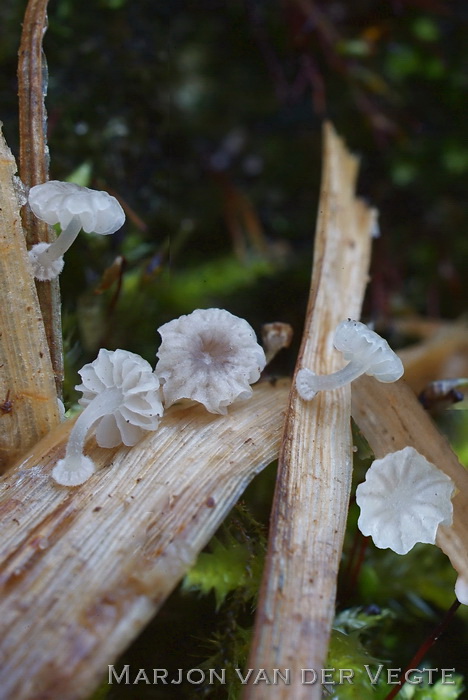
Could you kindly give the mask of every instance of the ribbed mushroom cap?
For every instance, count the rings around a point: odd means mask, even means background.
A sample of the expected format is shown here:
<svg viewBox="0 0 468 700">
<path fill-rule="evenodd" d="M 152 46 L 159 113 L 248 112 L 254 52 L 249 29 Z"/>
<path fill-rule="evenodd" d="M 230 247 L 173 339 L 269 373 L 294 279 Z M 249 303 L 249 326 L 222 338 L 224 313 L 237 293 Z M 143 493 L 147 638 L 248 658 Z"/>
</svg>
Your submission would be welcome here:
<svg viewBox="0 0 468 700">
<path fill-rule="evenodd" d="M 356 501 L 361 511 L 358 521 L 358 527 L 365 536 L 371 536 L 375 545 L 381 549 L 390 548 L 398 554 L 406 554 L 417 542 L 435 544 L 438 525 L 450 525 L 453 517 L 453 508 L 451 500 L 455 487 L 451 479 L 412 447 L 408 446 L 401 450 L 387 454 L 384 458 L 375 460 L 367 472 L 365 482 L 358 486 L 356 492 Z"/>
<path fill-rule="evenodd" d="M 334 345 L 336 349 L 342 352 L 345 360 L 352 361 L 357 361 L 370 365 L 365 373 L 385 383 L 395 381 L 403 375 L 404 369 L 401 360 L 391 348 L 385 339 L 360 322 L 351 320 L 344 320 L 337 326 L 334 337 Z"/>
<path fill-rule="evenodd" d="M 155 370 L 161 380 L 165 402 L 169 406 L 179 399 L 190 399 L 202 403 L 209 412 L 226 414 L 228 406 L 238 400 L 249 398 L 252 394 L 251 384 L 257 381 L 266 363 L 265 353 L 256 340 L 255 332 L 246 321 L 222 309 L 199 309 L 163 325 L 158 330 L 162 338 L 162 342 L 157 353 L 159 360 Z"/>
<path fill-rule="evenodd" d="M 121 349 L 113 351 L 101 349 L 96 360 L 84 366 L 79 372 L 83 382 L 75 388 L 84 394 L 78 402 L 85 407 L 97 396 L 107 390 L 118 389 L 121 393 L 121 403 L 117 408 L 113 408 L 96 423 L 96 439 L 99 446 L 110 448 L 123 443 L 128 446 L 132 446 L 141 438 L 145 431 L 155 430 L 163 413 L 162 398 L 159 381 L 148 362 L 138 355 Z"/>
<path fill-rule="evenodd" d="M 71 183 L 53 180 L 35 186 L 30 189 L 28 200 L 33 213 L 40 219 L 51 225 L 59 223 L 63 231 L 67 227 L 73 218 L 78 218 L 84 232 L 105 235 L 111 234 L 121 228 L 125 220 L 125 215 L 121 206 L 116 198 L 103 191 L 94 190 Z"/>
</svg>

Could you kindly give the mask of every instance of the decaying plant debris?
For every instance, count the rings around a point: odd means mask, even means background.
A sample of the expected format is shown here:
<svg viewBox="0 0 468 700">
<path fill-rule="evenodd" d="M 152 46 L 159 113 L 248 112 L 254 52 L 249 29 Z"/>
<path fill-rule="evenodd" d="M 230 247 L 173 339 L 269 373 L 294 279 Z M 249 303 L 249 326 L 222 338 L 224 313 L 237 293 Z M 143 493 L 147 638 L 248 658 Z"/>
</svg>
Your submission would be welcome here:
<svg viewBox="0 0 468 700">
<path fill-rule="evenodd" d="M 196 558 L 252 478 L 281 452 L 267 563 L 249 666 L 259 668 L 319 668 L 324 665 L 334 610 L 335 592 L 351 482 L 351 388 L 319 394 L 310 404 L 300 401 L 287 380 L 258 383 L 251 400 L 231 407 L 228 416 L 210 416 L 203 408 L 183 403 L 168 409 L 159 429 L 133 448 L 100 449 L 92 439 L 86 449 L 100 470 L 80 488 L 68 489 L 55 484 L 49 474 L 64 453 L 71 422 L 60 424 L 39 441 L 40 431 L 19 447 L 5 444 L 5 461 L 21 457 L 0 482 L 0 515 L 2 526 L 0 553 L 0 618 L 2 622 L 0 685 L 4 698 L 31 700 L 44 697 L 76 700 L 87 698 L 105 675 L 105 671 L 148 622 Z M 367 279 L 374 213 L 353 196 L 358 165 L 328 124 L 325 130 L 325 161 L 310 301 L 298 366 L 306 365 L 321 373 L 336 370 L 341 362 L 330 341 L 335 327 L 346 316 L 358 318 Z M 453 478 L 459 491 L 454 500 L 454 524 L 440 530 L 438 541 L 458 571 L 468 578 L 468 476 L 404 382 L 384 386 L 365 376 L 354 384 L 352 413 L 377 456 L 410 443 Z M 35 310 L 24 325 L 11 321 L 7 337 L 0 337 L 1 353 L 13 356 L 29 357 L 31 344 L 46 343 L 20 227 L 8 226 L 5 234 L 18 238 L 5 241 L 5 252 L 0 261 L 1 285 L 9 299 L 21 280 Z M 41 359 L 49 363 L 39 374 L 37 362 L 24 376 L 48 381 L 48 402 L 30 404 L 33 420 L 44 420 L 44 405 L 51 406 L 52 416 L 43 433 L 57 421 L 52 369 L 46 351 Z M 295 699 L 320 696 L 321 686 L 269 686 L 269 697 Z M 2 216 L 8 214 L 7 200 L 18 209 L 16 198 L 1 185 Z M 259 697 L 260 685 L 247 688 L 247 698 Z M 21 250 L 14 262 L 8 256 L 13 244 Z M 11 158 L 1 159 L 11 181 Z"/>
<path fill-rule="evenodd" d="M 232 407 L 228 416 L 212 416 L 201 407 L 176 405 L 167 411 L 159 429 L 134 447 L 105 450 L 93 444 L 88 453 L 101 470 L 80 488 L 69 489 L 55 485 L 49 474 L 63 453 L 70 426 L 65 423 L 48 436 L 1 481 L 0 509 L 2 524 L 0 579 L 1 590 L 0 613 L 3 630 L 1 649 L 0 686 L 5 698 L 30 700 L 41 697 L 68 699 L 86 698 L 106 674 L 107 668 L 143 628 L 196 558 L 255 474 L 274 459 L 278 452 L 289 385 L 288 380 L 257 385 L 252 400 Z"/>
<path fill-rule="evenodd" d="M 23 230 L 21 225 L 20 208 L 22 193 L 16 178 L 16 164 L 0 130 L 0 359 L 0 472 L 12 464 L 18 457 L 29 449 L 58 422 L 58 407 L 49 353 L 34 283 L 31 274 Z"/>
<path fill-rule="evenodd" d="M 47 14 L 48 0 L 29 0 L 26 7 L 23 23 L 18 65 L 18 97 L 20 144 L 19 167 L 21 180 L 27 188 L 47 181 L 49 168 L 49 154 L 47 142 L 47 114 L 45 104 L 48 77 L 43 45 L 44 34 L 47 28 Z M 57 394 L 61 396 L 64 371 L 61 323 L 60 293 L 58 279 L 50 282 L 37 284 L 37 292 L 40 306 L 55 379 Z M 24 207 L 21 212 L 28 246 L 41 242 L 52 242 L 56 236 L 53 229 L 44 222 L 34 217 L 29 207 Z"/>
<path fill-rule="evenodd" d="M 312 698 L 321 696 L 321 687 L 301 684 L 300 669 L 324 667 L 335 606 L 336 583 L 346 522 L 352 473 L 351 410 L 351 389 L 349 385 L 336 391 L 319 393 L 311 403 L 304 402 L 294 390 L 291 394 L 279 462 L 279 471 L 273 511 L 269 546 L 249 668 L 293 668 L 291 685 L 278 684 L 269 689 L 272 698 Z M 368 277 L 372 230 L 375 213 L 354 196 L 358 167 L 358 160 L 350 155 L 329 124 L 324 131 L 324 158 L 310 297 L 303 340 L 297 367 L 305 366 L 320 374 L 333 372 L 341 366 L 341 360 L 332 343 L 335 327 L 345 318 L 358 319 Z M 264 697 L 261 685 L 251 684 L 245 696 L 250 699 Z"/>
</svg>

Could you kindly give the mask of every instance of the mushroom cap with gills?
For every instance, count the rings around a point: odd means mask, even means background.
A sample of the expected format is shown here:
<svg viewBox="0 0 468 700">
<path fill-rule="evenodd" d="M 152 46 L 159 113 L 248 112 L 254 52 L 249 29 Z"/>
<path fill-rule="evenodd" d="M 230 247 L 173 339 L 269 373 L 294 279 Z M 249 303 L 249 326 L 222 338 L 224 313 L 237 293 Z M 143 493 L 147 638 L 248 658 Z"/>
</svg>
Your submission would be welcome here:
<svg viewBox="0 0 468 700">
<path fill-rule="evenodd" d="M 33 213 L 40 219 L 50 225 L 59 224 L 64 231 L 74 218 L 79 219 L 82 228 L 85 232 L 103 235 L 109 235 L 121 228 L 125 220 L 125 214 L 117 199 L 106 192 L 94 190 L 72 183 L 53 180 L 35 186 L 30 189 L 28 200 Z"/>
<path fill-rule="evenodd" d="M 78 372 L 83 382 L 75 388 L 83 394 L 78 403 L 86 408 L 95 398 L 106 391 L 117 389 L 121 392 L 121 400 L 119 406 L 110 408 L 108 414 L 102 417 L 96 425 L 96 441 L 100 447 L 114 447 L 122 443 L 128 446 L 134 445 L 146 431 L 154 431 L 158 426 L 159 420 L 163 414 L 162 397 L 159 380 L 148 362 L 135 353 L 120 349 L 113 351 L 101 349 L 96 360 L 87 364 Z"/>
<path fill-rule="evenodd" d="M 366 480 L 356 488 L 356 501 L 361 511 L 358 521 L 358 527 L 364 536 L 371 536 L 375 545 L 381 549 L 389 548 L 398 554 L 406 554 L 417 543 L 435 544 L 438 525 L 451 525 L 453 517 L 453 506 L 451 500 L 456 487 L 450 478 L 410 445 L 401 450 L 387 454 L 384 458 L 375 460 L 366 473 Z"/>
<path fill-rule="evenodd" d="M 404 371 L 403 365 L 400 359 L 390 347 L 386 340 L 359 321 L 345 320 L 337 326 L 334 336 L 334 347 L 342 353 L 345 360 L 357 362 L 367 366 L 365 373 L 384 383 L 394 382 L 402 376 Z"/>
<path fill-rule="evenodd" d="M 162 339 L 157 355 L 159 360 L 155 370 L 161 381 L 166 407 L 181 399 L 189 399 L 202 403 L 209 412 L 227 414 L 227 407 L 236 401 L 250 398 L 252 394 L 251 384 L 257 381 L 266 363 L 265 353 L 257 341 L 255 333 L 248 322 L 223 309 L 213 308 L 209 309 L 197 309 L 190 314 L 166 323 L 158 329 Z"/>
</svg>

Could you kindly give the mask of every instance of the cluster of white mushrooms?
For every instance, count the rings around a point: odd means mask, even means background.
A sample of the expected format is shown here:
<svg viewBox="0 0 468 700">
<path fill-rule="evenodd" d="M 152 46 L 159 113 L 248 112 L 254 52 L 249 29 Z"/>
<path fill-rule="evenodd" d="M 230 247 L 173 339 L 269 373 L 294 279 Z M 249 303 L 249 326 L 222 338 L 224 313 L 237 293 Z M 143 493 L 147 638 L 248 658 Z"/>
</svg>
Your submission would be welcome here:
<svg viewBox="0 0 468 700">
<path fill-rule="evenodd" d="M 257 381 L 266 363 L 265 353 L 257 341 L 254 331 L 246 321 L 222 309 L 211 308 L 197 310 L 163 325 L 159 330 L 162 340 L 157 355 L 159 360 L 154 371 L 149 363 L 136 354 L 123 350 L 110 351 L 101 349 L 96 360 L 84 366 L 79 372 L 83 383 L 75 388 L 84 393 L 79 403 L 85 407 L 72 429 L 64 458 L 57 463 L 52 473 L 56 482 L 65 486 L 76 486 L 85 482 L 95 471 L 95 466 L 91 459 L 83 454 L 84 445 L 87 434 L 94 427 L 98 446 L 109 448 L 122 444 L 132 447 L 146 432 L 157 430 L 165 408 L 182 399 L 188 399 L 203 405 L 212 414 L 226 414 L 228 406 L 237 401 L 248 399 L 252 394 L 251 384 Z"/>
<path fill-rule="evenodd" d="M 165 324 L 158 329 L 162 339 L 157 355 L 158 361 L 155 370 L 141 357 L 125 350 L 109 351 L 102 348 L 95 360 L 78 371 L 83 383 L 76 387 L 83 395 L 79 402 L 84 407 L 71 432 L 64 458 L 58 461 L 52 473 L 56 482 L 65 486 L 76 486 L 85 482 L 95 471 L 95 464 L 83 453 L 86 437 L 93 428 L 99 446 L 109 448 L 119 445 L 133 446 L 146 433 L 157 429 L 165 408 L 182 399 L 189 399 L 203 405 L 212 414 L 226 414 L 229 405 L 252 396 L 251 385 L 258 380 L 267 360 L 252 328 L 246 321 L 222 309 L 199 309 Z M 365 482 L 357 487 L 356 499 L 361 511 L 358 526 L 364 535 L 371 536 L 376 546 L 405 554 L 418 542 L 435 543 L 439 525 L 451 525 L 453 515 L 452 498 L 455 488 L 451 479 L 410 446 L 374 461 L 367 473 Z M 51 225 L 59 223 L 63 232 L 53 244 L 39 243 L 32 248 L 29 254 L 35 278 L 42 281 L 55 279 L 63 268 L 63 256 L 81 229 L 103 235 L 114 233 L 124 224 L 125 214 L 117 200 L 105 192 L 99 192 L 70 183 L 51 181 L 30 189 L 29 205 L 37 217 Z M 296 389 L 302 400 L 311 401 L 318 392 L 343 386 L 365 373 L 382 382 L 394 382 L 403 375 L 403 365 L 386 341 L 362 323 L 348 319 L 339 323 L 334 336 L 334 346 L 349 364 L 331 375 L 318 375 L 307 368 L 299 369 L 296 378 Z M 459 599 L 468 605 L 468 582 L 458 579 L 456 592 Z"/>
<path fill-rule="evenodd" d="M 165 408 L 182 399 L 190 399 L 204 405 L 210 413 L 226 414 L 228 406 L 236 401 L 248 399 L 252 394 L 251 384 L 257 381 L 266 363 L 265 352 L 257 342 L 254 331 L 247 322 L 222 309 L 198 309 L 189 315 L 181 317 L 163 325 L 159 330 L 162 340 L 157 356 L 159 360 L 156 371 L 140 356 L 120 349 L 113 351 L 101 349 L 96 360 L 79 370 L 82 381 L 76 388 L 84 394 L 79 402 L 84 408 L 72 429 L 64 458 L 58 461 L 52 473 L 56 482 L 65 486 L 76 486 L 85 482 L 96 469 L 92 460 L 83 454 L 86 436 L 93 427 L 98 445 L 107 449 L 119 445 L 133 446 L 147 432 L 157 429 Z M 33 214 L 50 225 L 59 224 L 63 232 L 52 244 L 38 243 L 28 252 L 34 275 L 39 281 L 50 281 L 59 275 L 64 265 L 63 256 L 82 229 L 86 232 L 106 235 L 116 232 L 124 223 L 125 215 L 118 201 L 110 195 L 71 183 L 51 181 L 31 188 L 28 199 Z"/>
<path fill-rule="evenodd" d="M 361 512 L 357 525 L 364 536 L 370 536 L 378 548 L 388 548 L 401 555 L 406 554 L 418 543 L 436 544 L 437 531 L 440 525 L 451 525 L 453 518 L 452 498 L 456 487 L 450 478 L 410 445 L 401 450 L 387 454 L 384 458 L 375 460 L 367 472 L 365 482 L 357 487 L 356 500 Z M 360 322 L 348 320 L 339 323 L 334 336 L 334 345 L 348 362 L 346 366 L 331 375 L 317 375 L 308 368 L 299 369 L 296 378 L 296 388 L 300 397 L 306 401 L 311 401 L 319 391 L 336 389 L 366 373 L 381 382 L 394 382 L 402 376 L 404 370 L 401 361 L 384 339 Z M 468 604 L 468 583 L 459 577 L 456 586 L 456 594 L 461 603 Z"/>
</svg>

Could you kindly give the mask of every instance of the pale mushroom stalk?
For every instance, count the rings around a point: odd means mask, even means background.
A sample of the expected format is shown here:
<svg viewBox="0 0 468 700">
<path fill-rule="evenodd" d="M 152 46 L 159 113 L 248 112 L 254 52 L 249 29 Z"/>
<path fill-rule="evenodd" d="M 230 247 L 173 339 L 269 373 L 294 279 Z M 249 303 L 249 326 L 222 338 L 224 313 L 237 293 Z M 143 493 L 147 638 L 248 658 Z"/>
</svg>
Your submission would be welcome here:
<svg viewBox="0 0 468 700">
<path fill-rule="evenodd" d="M 52 474 L 55 478 L 59 475 L 60 483 L 69 486 L 78 485 L 86 480 L 95 470 L 93 461 L 83 455 L 84 446 L 87 435 L 94 423 L 101 418 L 118 409 L 122 402 L 123 397 L 121 389 L 110 388 L 95 396 L 78 417 L 70 434 L 64 458 L 58 462 Z"/>
<path fill-rule="evenodd" d="M 69 458 L 73 459 L 82 455 L 87 433 L 95 422 L 99 419 L 117 409 L 122 403 L 123 395 L 119 389 L 111 388 L 97 395 L 86 407 L 78 417 L 70 434 L 66 450 L 65 459 Z"/>
<path fill-rule="evenodd" d="M 332 390 L 344 386 L 353 381 L 366 372 L 370 365 L 354 361 L 351 361 L 343 368 L 333 373 L 326 375 L 318 375 L 313 373 L 309 370 L 303 370 L 309 373 L 310 371 L 310 381 L 314 383 L 315 392 L 326 390 Z"/>
<path fill-rule="evenodd" d="M 385 340 L 362 323 L 348 319 L 337 326 L 334 336 L 334 345 L 336 349 L 343 353 L 344 359 L 349 361 L 345 367 L 329 375 L 318 375 L 306 367 L 298 371 L 296 378 L 296 388 L 302 399 L 309 401 L 314 398 L 317 392 L 324 390 L 332 390 L 343 386 L 353 381 L 363 374 L 374 376 L 378 381 L 386 383 L 395 381 L 402 376 L 404 369 L 401 361 Z"/>
<path fill-rule="evenodd" d="M 44 266 L 49 265 L 63 256 L 68 250 L 74 242 L 82 228 L 81 222 L 78 217 L 73 217 L 68 225 L 61 233 L 59 237 L 42 252 L 37 254 L 37 259 L 39 264 Z"/>
</svg>

